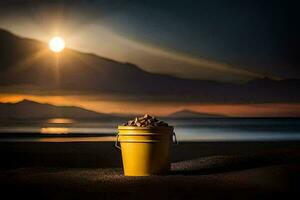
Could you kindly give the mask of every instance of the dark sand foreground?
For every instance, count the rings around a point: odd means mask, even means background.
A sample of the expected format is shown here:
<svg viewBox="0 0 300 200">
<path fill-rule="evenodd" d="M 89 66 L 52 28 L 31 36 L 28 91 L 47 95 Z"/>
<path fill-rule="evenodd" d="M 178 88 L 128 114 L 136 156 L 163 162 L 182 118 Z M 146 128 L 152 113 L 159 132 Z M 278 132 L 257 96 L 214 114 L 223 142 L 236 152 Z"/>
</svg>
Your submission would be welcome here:
<svg viewBox="0 0 300 200">
<path fill-rule="evenodd" d="M 81 142 L 59 143 L 46 142 L 42 143 L 32 142 L 0 142 L 1 163 L 0 180 L 1 195 L 9 194 L 10 199 L 16 196 L 46 199 L 166 199 L 253 199 L 257 198 L 270 199 L 281 197 L 286 199 L 299 192 L 300 178 L 300 142 L 274 142 L 270 143 L 262 142 L 198 143 L 182 143 L 174 145 L 172 169 L 172 173 L 167 176 L 137 177 L 123 177 L 122 172 L 121 154 L 112 142 Z"/>
</svg>

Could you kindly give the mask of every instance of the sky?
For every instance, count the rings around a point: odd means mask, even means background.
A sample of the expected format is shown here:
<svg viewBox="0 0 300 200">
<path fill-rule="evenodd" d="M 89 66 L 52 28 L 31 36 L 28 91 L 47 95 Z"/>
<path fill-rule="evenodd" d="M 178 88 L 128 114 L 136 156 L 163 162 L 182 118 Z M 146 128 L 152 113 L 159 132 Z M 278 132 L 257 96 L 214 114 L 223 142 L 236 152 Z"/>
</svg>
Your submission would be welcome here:
<svg viewBox="0 0 300 200">
<path fill-rule="evenodd" d="M 22 36 L 38 39 L 47 42 L 53 35 L 60 35 L 65 38 L 68 47 L 79 50 L 93 53 L 121 61 L 133 63 L 148 71 L 175 75 L 188 78 L 227 81 L 246 81 L 250 79 L 268 76 L 276 78 L 300 78 L 299 62 L 296 55 L 299 40 L 298 36 L 299 30 L 297 25 L 298 17 L 295 6 L 291 1 L 220 1 L 215 0 L 207 1 L 160 1 L 146 0 L 142 1 L 134 0 L 104 0 L 100 1 L 78 0 L 73 1 L 65 0 L 45 1 L 31 0 L 12 0 L 0 2 L 1 15 L 0 26 Z"/>
<path fill-rule="evenodd" d="M 58 35 L 64 38 L 68 48 L 91 53 L 123 62 L 130 62 L 149 72 L 160 73 L 191 79 L 210 80 L 225 82 L 242 83 L 250 80 L 267 76 L 275 80 L 279 80 L 287 78 L 300 78 L 299 60 L 297 55 L 299 42 L 299 32 L 297 7 L 293 1 L 281 1 L 277 0 L 269 1 L 250 0 L 242 1 L 206 0 L 202 1 L 148 0 L 72 0 L 12 0 L 0 2 L 0 27 L 20 36 L 48 42 L 51 37 Z M 232 105 L 229 109 L 228 105 L 207 105 L 178 103 L 176 104 L 161 104 L 158 113 L 165 114 L 183 108 L 189 108 L 200 111 L 204 110 L 213 113 L 230 113 L 234 116 L 253 116 L 252 110 L 254 109 L 265 115 L 274 115 L 287 112 L 287 105 L 277 106 L 278 110 L 272 112 L 272 105 L 268 105 L 264 108 L 260 105 Z M 138 106 L 122 102 L 89 101 L 85 98 L 72 98 L 73 102 L 77 102 L 76 105 L 99 111 L 108 108 L 105 112 L 121 112 L 124 105 L 132 107 L 132 112 L 140 112 L 145 110 L 145 103 Z M 25 97 L 42 102 L 48 98 L 12 94 L 8 95 L 2 94 L 0 101 L 14 101 Z M 48 102 L 60 105 L 65 104 L 65 101 L 48 100 Z M 297 105 L 292 105 L 288 109 L 298 109 Z M 150 112 L 152 107 L 148 106 Z M 258 111 L 258 107 L 263 111 Z"/>
</svg>

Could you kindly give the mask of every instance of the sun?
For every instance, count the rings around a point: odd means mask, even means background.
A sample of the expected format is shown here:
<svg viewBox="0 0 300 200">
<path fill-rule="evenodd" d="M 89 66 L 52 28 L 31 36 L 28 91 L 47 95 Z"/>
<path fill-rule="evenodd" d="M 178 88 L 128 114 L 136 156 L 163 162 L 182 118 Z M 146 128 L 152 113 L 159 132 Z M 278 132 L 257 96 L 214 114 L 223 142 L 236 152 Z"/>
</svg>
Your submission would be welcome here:
<svg viewBox="0 0 300 200">
<path fill-rule="evenodd" d="M 49 45 L 50 50 L 56 53 L 58 53 L 64 50 L 65 46 L 65 42 L 61 37 L 57 36 L 56 36 L 52 38 L 51 38 L 48 45 Z"/>
</svg>

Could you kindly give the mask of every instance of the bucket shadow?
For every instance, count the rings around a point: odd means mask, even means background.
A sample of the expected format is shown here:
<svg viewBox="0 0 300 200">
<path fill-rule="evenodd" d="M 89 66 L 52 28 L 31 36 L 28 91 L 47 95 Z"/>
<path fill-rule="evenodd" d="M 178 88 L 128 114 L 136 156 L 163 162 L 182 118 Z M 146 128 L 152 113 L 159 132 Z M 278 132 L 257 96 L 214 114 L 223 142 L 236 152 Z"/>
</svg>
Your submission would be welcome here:
<svg viewBox="0 0 300 200">
<path fill-rule="evenodd" d="M 226 156 L 214 156 L 198 158 L 196 159 L 183 161 L 172 163 L 171 170 L 171 175 L 206 175 L 234 171 L 268 166 L 277 165 L 296 163 L 300 163 L 300 155 L 298 152 L 294 153 L 290 152 L 284 152 L 286 153 L 274 154 L 254 155 L 234 156 L 230 155 Z"/>
</svg>

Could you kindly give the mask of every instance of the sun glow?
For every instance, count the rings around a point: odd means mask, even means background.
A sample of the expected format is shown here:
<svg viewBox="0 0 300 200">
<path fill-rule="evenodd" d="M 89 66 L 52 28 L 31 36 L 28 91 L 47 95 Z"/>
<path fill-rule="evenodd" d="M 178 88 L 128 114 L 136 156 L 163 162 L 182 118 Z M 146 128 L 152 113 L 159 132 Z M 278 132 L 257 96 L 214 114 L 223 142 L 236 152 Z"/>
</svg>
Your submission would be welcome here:
<svg viewBox="0 0 300 200">
<path fill-rule="evenodd" d="M 65 42 L 61 37 L 55 36 L 57 37 L 53 37 L 49 42 L 49 46 L 50 50 L 54 51 L 52 52 L 58 53 L 64 50 L 65 46 Z"/>
</svg>

